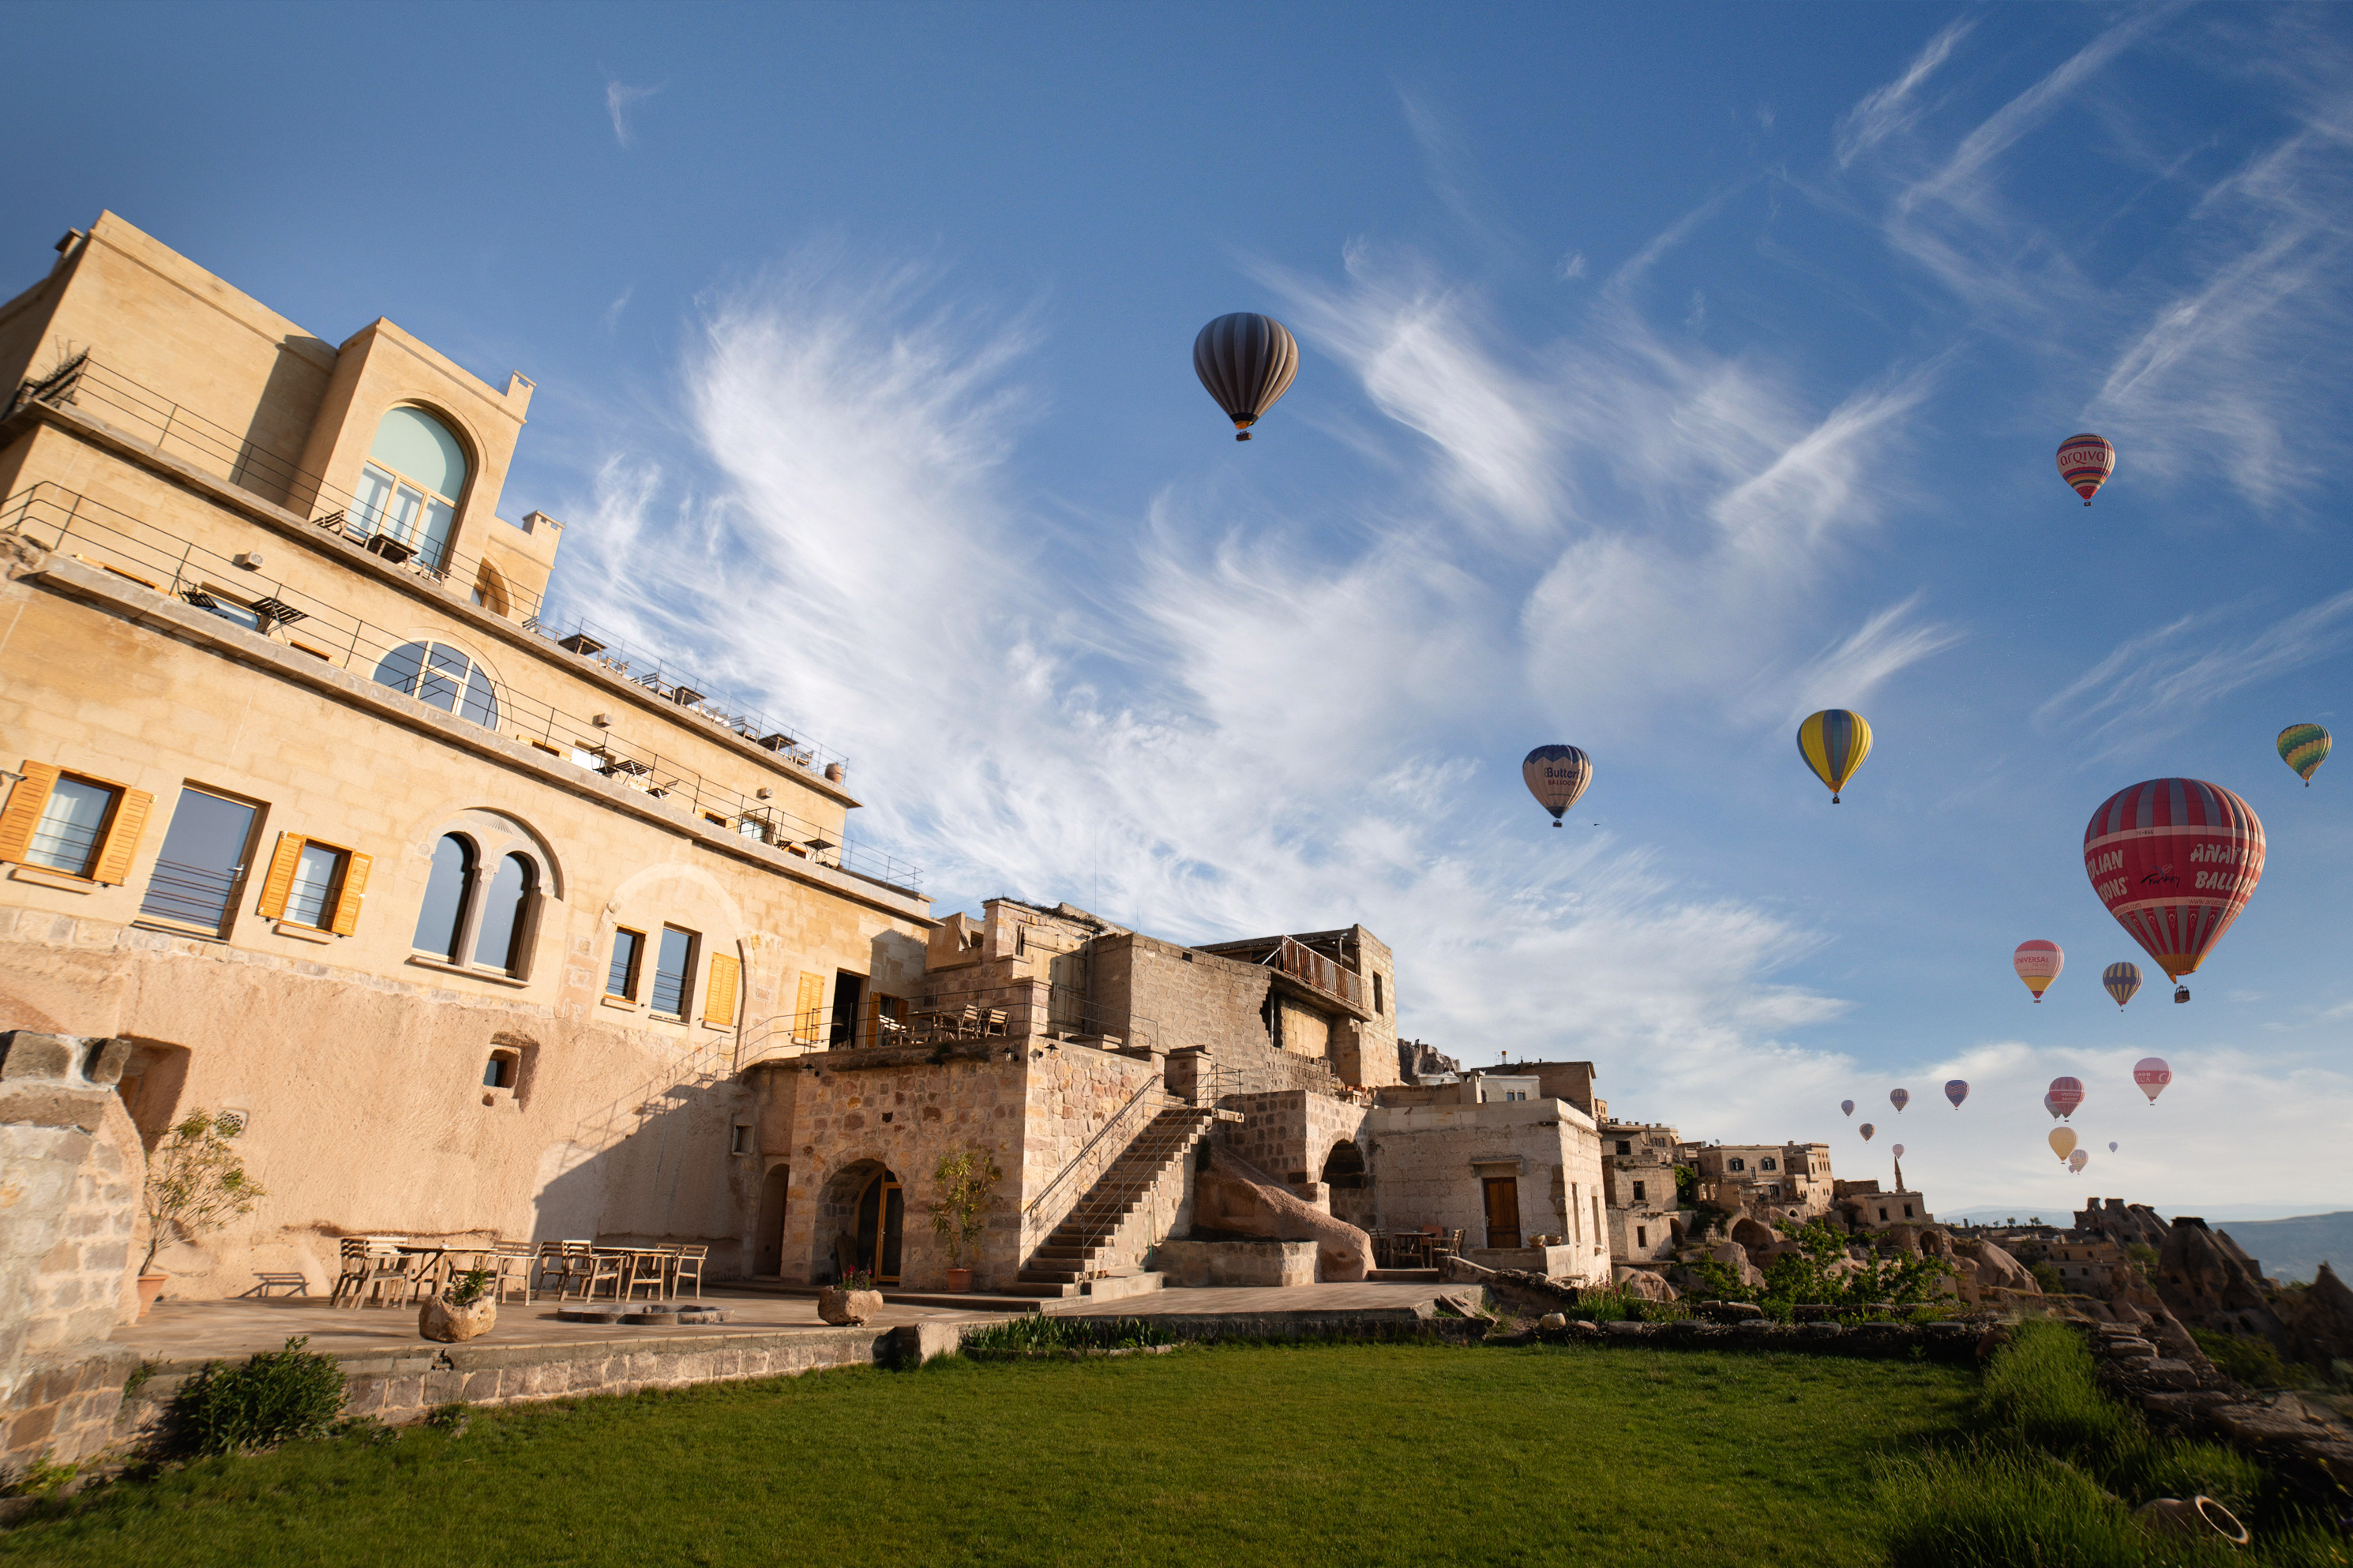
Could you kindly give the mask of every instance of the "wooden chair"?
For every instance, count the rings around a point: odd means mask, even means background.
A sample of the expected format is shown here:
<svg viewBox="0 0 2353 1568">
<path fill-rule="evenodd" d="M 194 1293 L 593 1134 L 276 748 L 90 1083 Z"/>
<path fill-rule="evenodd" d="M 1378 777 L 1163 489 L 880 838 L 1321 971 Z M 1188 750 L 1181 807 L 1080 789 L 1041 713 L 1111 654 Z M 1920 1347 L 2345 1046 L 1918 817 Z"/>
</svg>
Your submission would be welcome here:
<svg viewBox="0 0 2353 1568">
<path fill-rule="evenodd" d="M 979 1010 L 976 1005 L 966 1004 L 955 1017 L 954 1025 L 955 1038 L 979 1037 L 981 1028 Z"/>
<path fill-rule="evenodd" d="M 681 1294 L 691 1278 L 695 1298 L 700 1300 L 702 1275 L 708 1250 L 707 1245 L 697 1244 L 679 1247 L 672 1268 L 672 1297 Z"/>
<path fill-rule="evenodd" d="M 623 1252 L 592 1250 L 585 1259 L 586 1268 L 574 1275 L 571 1283 L 578 1285 L 582 1300 L 593 1300 L 598 1286 L 610 1282 L 615 1300 L 621 1300 L 624 1283 L 628 1277 L 628 1255 Z"/>
<path fill-rule="evenodd" d="M 347 1293 L 353 1299 L 351 1304 L 356 1305 L 369 1275 L 369 1245 L 365 1237 L 346 1236 L 340 1242 L 340 1271 L 331 1289 L 330 1305 L 335 1307 L 344 1306 Z"/>
<path fill-rule="evenodd" d="M 538 1260 L 530 1244 L 500 1240 L 483 1258 L 483 1264 L 493 1271 L 491 1289 L 493 1300 L 504 1300 L 510 1291 L 521 1290 L 523 1304 L 531 1304 L 533 1293 L 533 1273 Z"/>
<path fill-rule="evenodd" d="M 983 1037 L 1002 1037 L 1007 1034 L 1007 1014 L 1005 1010 L 992 1008 L 987 1011 L 985 1023 L 981 1031 Z"/>
<path fill-rule="evenodd" d="M 667 1299 L 670 1267 L 676 1255 L 676 1247 L 661 1247 L 638 1250 L 630 1255 L 630 1265 L 623 1282 L 623 1292 L 627 1299 L 634 1299 L 641 1289 L 650 1289 L 650 1299 L 659 1300 Z"/>
<path fill-rule="evenodd" d="M 397 1244 L 385 1237 L 363 1237 L 366 1271 L 353 1305 L 367 1305 L 407 1306 L 414 1283 L 410 1257 L 399 1251 Z"/>
</svg>

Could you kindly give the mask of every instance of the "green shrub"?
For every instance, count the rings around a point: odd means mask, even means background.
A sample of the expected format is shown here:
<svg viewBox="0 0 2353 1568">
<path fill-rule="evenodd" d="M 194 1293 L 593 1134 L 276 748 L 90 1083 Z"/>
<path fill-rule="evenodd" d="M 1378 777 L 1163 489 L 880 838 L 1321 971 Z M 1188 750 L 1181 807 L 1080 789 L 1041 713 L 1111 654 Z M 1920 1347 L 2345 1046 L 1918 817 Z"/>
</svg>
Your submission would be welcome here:
<svg viewBox="0 0 2353 1568">
<path fill-rule="evenodd" d="M 1140 1319 L 1066 1316 L 1038 1313 L 990 1324 L 965 1337 L 965 1348 L 976 1351 L 1054 1352 L 1074 1351 L 1133 1348 L 1173 1344 L 1176 1336 L 1164 1325 Z"/>
<path fill-rule="evenodd" d="M 2127 1510 L 2087 1477 L 2046 1457 L 1997 1447 L 1929 1453 L 1887 1464 L 1878 1486 L 1878 1500 L 1887 1522 L 1886 1547 L 1891 1568 L 2136 1568 L 2147 1560 L 2146 1540 L 2133 1524 Z"/>
<path fill-rule="evenodd" d="M 225 1454 L 325 1435 L 340 1413 L 347 1397 L 342 1367 L 331 1357 L 304 1351 L 308 1336 L 294 1336 L 280 1352 L 257 1353 L 240 1367 L 210 1363 L 181 1389 L 174 1401 L 171 1427 L 179 1447 L 196 1454 Z"/>
<path fill-rule="evenodd" d="M 2201 1351 L 2225 1374 L 2253 1388 L 2283 1388 L 2321 1381 L 2315 1372 L 2286 1363 L 2270 1341 L 2257 1336 L 2240 1336 L 2193 1328 L 2189 1331 Z"/>
</svg>

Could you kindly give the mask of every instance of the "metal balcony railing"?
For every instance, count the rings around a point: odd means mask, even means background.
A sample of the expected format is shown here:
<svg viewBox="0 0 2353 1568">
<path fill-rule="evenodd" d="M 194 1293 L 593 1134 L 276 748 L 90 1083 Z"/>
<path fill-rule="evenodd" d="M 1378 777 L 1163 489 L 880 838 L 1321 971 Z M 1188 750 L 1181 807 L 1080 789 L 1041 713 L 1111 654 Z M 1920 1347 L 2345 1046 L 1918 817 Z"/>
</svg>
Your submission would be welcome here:
<svg viewBox="0 0 2353 1568">
<path fill-rule="evenodd" d="M 210 611 L 271 640 L 400 690 L 394 679 L 414 677 L 415 657 L 392 657 L 417 642 L 412 635 L 371 624 L 280 579 L 268 578 L 163 527 L 44 481 L 0 503 L 0 534 L 13 534 L 56 553 L 70 556 L 145 590 Z M 494 687 L 495 713 L 484 714 L 470 696 L 468 718 L 495 717 L 494 731 L 575 766 L 614 779 L 672 809 L 810 861 L 909 892 L 921 881 L 921 868 L 871 846 L 837 841 L 829 829 L 710 778 L 689 762 L 617 738 L 589 715 L 567 712 L 511 687 Z M 206 588 L 236 584 L 245 605 L 227 605 Z M 435 689 L 430 706 L 458 712 L 458 692 Z"/>
</svg>

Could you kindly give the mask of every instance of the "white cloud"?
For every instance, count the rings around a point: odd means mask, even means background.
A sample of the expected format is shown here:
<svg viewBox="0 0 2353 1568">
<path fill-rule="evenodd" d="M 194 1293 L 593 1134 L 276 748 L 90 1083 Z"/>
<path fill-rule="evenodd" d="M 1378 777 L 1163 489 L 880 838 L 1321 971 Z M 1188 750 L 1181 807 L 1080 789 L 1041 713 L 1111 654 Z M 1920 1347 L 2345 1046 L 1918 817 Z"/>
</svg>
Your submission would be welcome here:
<svg viewBox="0 0 2353 1568">
<path fill-rule="evenodd" d="M 1588 275 L 1588 261 L 1582 251 L 1571 251 L 1564 256 L 1556 267 L 1556 274 L 1563 282 L 1581 279 Z"/>
<path fill-rule="evenodd" d="M 635 104 L 659 92 L 668 84 L 660 83 L 645 87 L 632 86 L 608 76 L 606 85 L 605 102 L 617 144 L 627 150 L 634 145 L 634 131 L 628 122 L 628 114 Z"/>
<path fill-rule="evenodd" d="M 1867 94 L 1839 123 L 1834 139 L 1835 154 L 1841 168 L 1851 164 L 1858 156 L 1913 125 L 1924 110 L 1918 100 L 1921 89 L 1975 25 L 1972 20 L 1963 19 L 1949 23 L 1929 41 L 1902 76 Z"/>
</svg>

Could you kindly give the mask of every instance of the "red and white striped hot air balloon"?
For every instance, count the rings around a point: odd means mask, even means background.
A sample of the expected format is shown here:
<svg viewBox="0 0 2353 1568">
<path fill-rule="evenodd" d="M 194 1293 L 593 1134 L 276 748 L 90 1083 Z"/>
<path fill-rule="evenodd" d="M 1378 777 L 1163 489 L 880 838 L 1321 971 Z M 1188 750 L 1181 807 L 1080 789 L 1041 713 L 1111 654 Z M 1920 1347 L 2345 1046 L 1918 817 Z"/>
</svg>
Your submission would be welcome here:
<svg viewBox="0 0 2353 1568">
<path fill-rule="evenodd" d="M 2054 1114 L 2063 1118 L 2071 1117 L 2073 1110 L 2079 1107 L 2084 1097 L 2084 1088 L 2080 1080 L 2073 1077 L 2062 1076 L 2052 1080 L 2045 1103 L 2053 1110 Z"/>
<path fill-rule="evenodd" d="M 2149 1057 L 2136 1062 L 2133 1072 L 2136 1084 L 2144 1092 L 2152 1107 L 2173 1076 L 2168 1065 L 2162 1058 Z"/>
<path fill-rule="evenodd" d="M 2063 480 L 2079 494 L 2087 508 L 2094 494 L 2112 475 L 2116 465 L 2116 450 L 2108 441 L 2096 434 L 2084 433 L 2070 437 L 2059 448 L 2055 458 Z"/>
<path fill-rule="evenodd" d="M 2216 784 L 2185 777 L 2146 781 L 2115 794 L 2096 810 L 2086 828 L 2084 847 L 2085 869 L 2102 903 L 2177 984 L 2176 1002 L 2190 999 L 2179 978 L 2195 970 L 2244 908 L 2263 873 L 2266 842 L 2261 823 L 2242 797 Z"/>
</svg>

